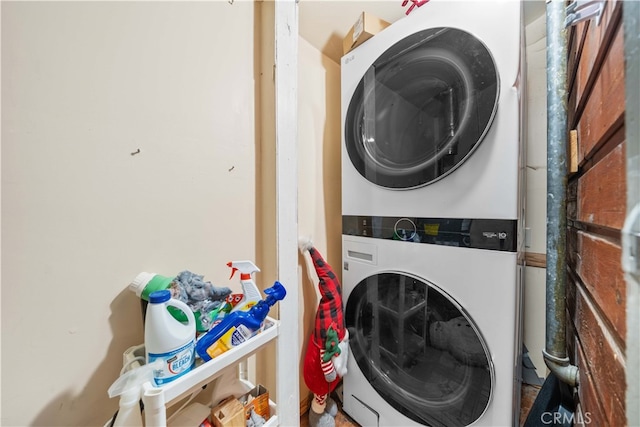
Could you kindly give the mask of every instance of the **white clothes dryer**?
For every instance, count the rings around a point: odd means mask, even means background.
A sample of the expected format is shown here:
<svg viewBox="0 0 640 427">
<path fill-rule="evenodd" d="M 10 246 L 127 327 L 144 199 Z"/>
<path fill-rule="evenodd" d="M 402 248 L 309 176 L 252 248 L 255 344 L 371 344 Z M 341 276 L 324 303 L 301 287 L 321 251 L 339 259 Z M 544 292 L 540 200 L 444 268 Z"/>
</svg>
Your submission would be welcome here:
<svg viewBox="0 0 640 427">
<path fill-rule="evenodd" d="M 519 0 L 487 1 L 431 0 L 343 57 L 341 61 L 342 143 L 342 215 L 411 216 L 457 218 L 519 218 L 519 187 L 521 172 L 521 104 L 522 6 Z"/>
<path fill-rule="evenodd" d="M 367 223 L 376 225 L 353 228 L 353 235 L 343 235 L 343 301 L 345 305 L 345 320 L 350 336 L 350 352 L 343 390 L 343 410 L 362 426 L 507 426 L 518 425 L 520 397 L 521 336 L 520 321 L 522 267 L 518 265 L 513 238 L 508 235 L 501 248 L 489 237 L 491 233 L 501 233 L 500 221 L 467 220 L 449 224 L 444 220 L 425 220 L 435 244 L 396 240 L 401 231 L 396 230 L 397 223 L 417 222 L 417 218 L 370 218 Z M 446 242 L 457 243 L 466 240 L 467 247 L 447 246 Z"/>
</svg>

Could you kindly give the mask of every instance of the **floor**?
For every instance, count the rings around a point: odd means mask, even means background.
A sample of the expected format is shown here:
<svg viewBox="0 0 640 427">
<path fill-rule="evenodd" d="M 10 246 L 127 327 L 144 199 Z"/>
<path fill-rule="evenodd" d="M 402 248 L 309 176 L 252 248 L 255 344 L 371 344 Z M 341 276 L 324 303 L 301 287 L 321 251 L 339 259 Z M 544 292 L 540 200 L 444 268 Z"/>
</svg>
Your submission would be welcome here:
<svg viewBox="0 0 640 427">
<path fill-rule="evenodd" d="M 540 387 L 526 384 L 523 384 L 521 398 L 520 427 L 524 424 L 528 413 L 539 391 Z M 360 426 L 346 414 L 340 410 L 336 418 L 336 427 L 358 427 Z M 308 427 L 308 415 L 306 413 L 301 416 L 300 427 Z"/>
</svg>

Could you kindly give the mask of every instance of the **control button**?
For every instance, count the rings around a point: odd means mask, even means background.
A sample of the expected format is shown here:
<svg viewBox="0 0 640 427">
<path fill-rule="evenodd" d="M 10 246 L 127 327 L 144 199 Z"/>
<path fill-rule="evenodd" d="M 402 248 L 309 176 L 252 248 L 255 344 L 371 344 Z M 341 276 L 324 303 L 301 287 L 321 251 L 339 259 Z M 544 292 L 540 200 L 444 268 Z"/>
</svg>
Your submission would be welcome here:
<svg viewBox="0 0 640 427">
<path fill-rule="evenodd" d="M 395 237 L 401 240 L 406 241 L 413 241 L 416 236 L 417 230 L 415 223 L 411 220 L 407 218 L 402 218 L 395 222 L 394 231 Z"/>
</svg>

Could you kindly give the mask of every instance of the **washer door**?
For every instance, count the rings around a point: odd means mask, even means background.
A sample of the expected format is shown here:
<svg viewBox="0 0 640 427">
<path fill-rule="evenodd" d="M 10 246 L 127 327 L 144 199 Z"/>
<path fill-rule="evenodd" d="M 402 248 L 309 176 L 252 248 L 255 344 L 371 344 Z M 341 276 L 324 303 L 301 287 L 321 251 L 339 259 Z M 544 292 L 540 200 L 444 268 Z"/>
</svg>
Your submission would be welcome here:
<svg viewBox="0 0 640 427">
<path fill-rule="evenodd" d="M 432 284 L 409 275 L 390 271 L 372 276 L 359 283 L 348 297 L 345 315 L 350 337 L 350 348 L 358 366 L 374 389 L 396 410 L 416 422 L 431 426 L 466 426 L 477 420 L 485 411 L 490 401 L 494 374 L 487 347 L 479 332 L 462 308 L 445 293 Z"/>
<path fill-rule="evenodd" d="M 499 86 L 496 66 L 490 53 L 483 43 L 467 32 L 452 28 L 433 28 L 416 33 L 398 42 L 381 55 L 368 69 L 358 85 L 350 102 L 345 119 L 345 144 L 351 162 L 361 175 L 374 184 L 392 189 L 408 189 L 427 185 L 440 179 L 455 170 L 473 151 L 483 139 L 491 124 L 497 108 Z"/>
</svg>

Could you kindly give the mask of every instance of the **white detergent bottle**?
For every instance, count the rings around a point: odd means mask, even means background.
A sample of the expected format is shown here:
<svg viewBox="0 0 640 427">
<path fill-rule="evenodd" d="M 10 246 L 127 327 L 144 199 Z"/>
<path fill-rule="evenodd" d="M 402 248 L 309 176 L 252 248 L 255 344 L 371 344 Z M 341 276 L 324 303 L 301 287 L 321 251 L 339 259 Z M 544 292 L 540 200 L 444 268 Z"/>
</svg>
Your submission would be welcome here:
<svg viewBox="0 0 640 427">
<path fill-rule="evenodd" d="M 253 273 L 261 271 L 252 261 L 243 260 L 245 261 L 236 261 L 228 262 L 227 265 L 232 268 L 230 279 L 233 278 L 236 271 L 240 271 L 240 278 L 243 294 L 241 301 L 231 310 L 231 312 L 242 311 L 247 311 L 261 300 L 261 294 L 252 276 Z"/>
<path fill-rule="evenodd" d="M 159 359 L 164 363 L 161 369 L 154 370 L 154 378 L 156 385 L 161 386 L 183 375 L 191 370 L 195 362 L 195 343 L 196 325 L 194 316 L 190 308 L 184 303 L 176 299 L 172 299 L 170 290 L 161 290 L 149 294 L 149 303 L 146 314 L 144 335 L 147 363 L 150 364 Z M 175 319 L 167 309 L 169 307 L 174 307 L 183 311 L 187 318 L 187 323 L 183 323 Z"/>
</svg>

